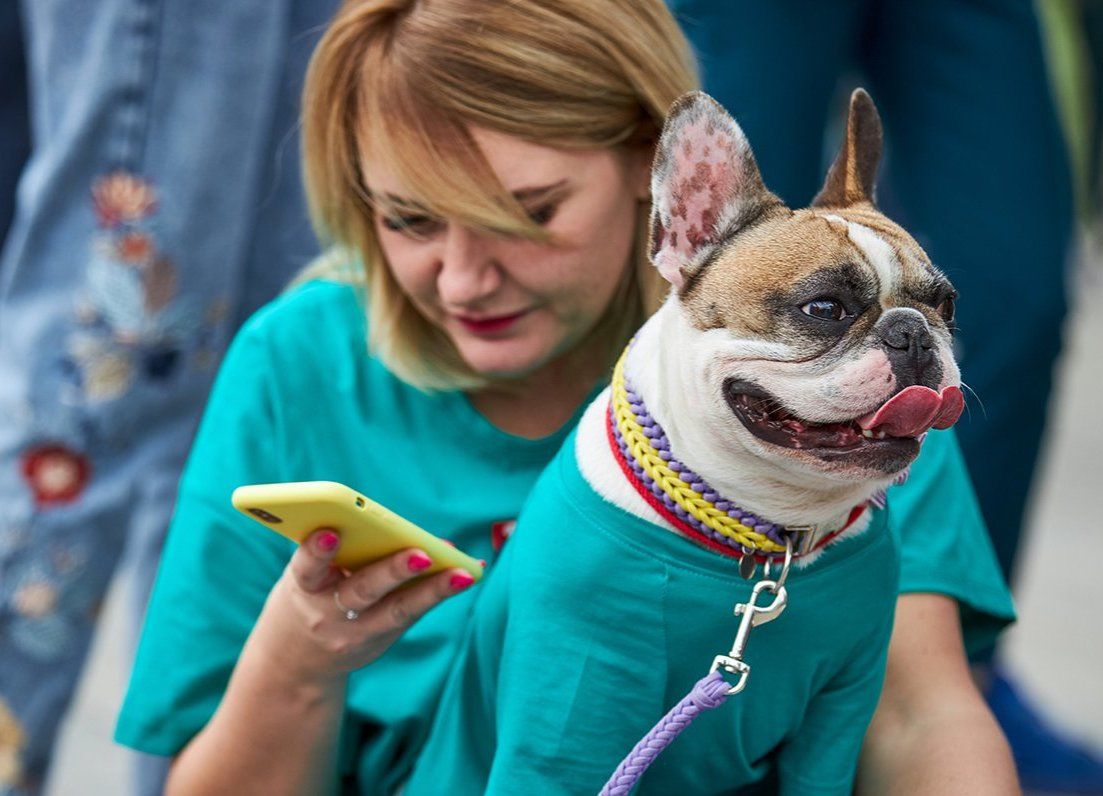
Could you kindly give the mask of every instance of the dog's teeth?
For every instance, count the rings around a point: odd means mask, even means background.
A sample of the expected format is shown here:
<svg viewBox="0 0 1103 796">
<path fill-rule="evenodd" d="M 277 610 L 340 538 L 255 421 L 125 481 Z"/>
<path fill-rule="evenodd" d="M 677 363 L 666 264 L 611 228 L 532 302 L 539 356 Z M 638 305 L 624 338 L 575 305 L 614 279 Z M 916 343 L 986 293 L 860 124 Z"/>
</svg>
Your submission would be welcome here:
<svg viewBox="0 0 1103 796">
<path fill-rule="evenodd" d="M 886 433 L 882 431 L 883 432 L 878 432 L 876 436 L 876 439 L 884 439 L 886 435 Z"/>
<path fill-rule="evenodd" d="M 862 429 L 862 435 L 867 438 L 873 438 L 875 433 L 870 429 Z"/>
</svg>

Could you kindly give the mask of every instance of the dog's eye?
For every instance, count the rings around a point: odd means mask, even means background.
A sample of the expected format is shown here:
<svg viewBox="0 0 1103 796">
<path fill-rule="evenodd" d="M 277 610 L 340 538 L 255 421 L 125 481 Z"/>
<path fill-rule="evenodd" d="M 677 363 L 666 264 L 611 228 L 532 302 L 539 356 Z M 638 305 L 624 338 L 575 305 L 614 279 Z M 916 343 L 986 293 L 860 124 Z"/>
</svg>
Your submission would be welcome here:
<svg viewBox="0 0 1103 796">
<path fill-rule="evenodd" d="M 949 295 L 943 299 L 941 303 L 936 307 L 936 311 L 940 316 L 948 325 L 952 324 L 955 313 L 955 295 Z"/>
<path fill-rule="evenodd" d="M 836 300 L 824 298 L 819 298 L 805 304 L 800 308 L 802 312 L 812 317 L 824 320 L 835 321 L 841 321 L 848 316 L 844 306 Z"/>
</svg>

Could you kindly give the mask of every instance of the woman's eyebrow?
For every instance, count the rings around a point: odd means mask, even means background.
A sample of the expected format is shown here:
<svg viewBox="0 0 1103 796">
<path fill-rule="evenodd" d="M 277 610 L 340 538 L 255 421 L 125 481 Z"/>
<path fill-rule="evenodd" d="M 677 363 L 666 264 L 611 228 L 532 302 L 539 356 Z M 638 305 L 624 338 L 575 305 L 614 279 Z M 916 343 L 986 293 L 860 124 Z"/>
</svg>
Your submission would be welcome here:
<svg viewBox="0 0 1103 796">
<path fill-rule="evenodd" d="M 564 191 L 568 186 L 568 180 L 565 178 L 547 185 L 521 188 L 511 192 L 513 197 L 520 202 L 529 201 L 552 197 Z M 390 208 L 422 213 L 427 212 L 424 207 L 414 200 L 401 197 L 387 193 L 377 194 L 368 189 L 368 197 L 381 199 Z"/>
<path fill-rule="evenodd" d="M 388 193 L 377 193 L 368 189 L 367 194 L 372 203 L 393 210 L 423 213 L 428 212 L 425 208 L 414 200 L 402 198 Z"/>
<path fill-rule="evenodd" d="M 542 186 L 522 188 L 512 192 L 513 197 L 519 201 L 529 200 L 547 197 L 558 193 L 567 187 L 569 181 L 565 178 L 551 184 Z"/>
</svg>

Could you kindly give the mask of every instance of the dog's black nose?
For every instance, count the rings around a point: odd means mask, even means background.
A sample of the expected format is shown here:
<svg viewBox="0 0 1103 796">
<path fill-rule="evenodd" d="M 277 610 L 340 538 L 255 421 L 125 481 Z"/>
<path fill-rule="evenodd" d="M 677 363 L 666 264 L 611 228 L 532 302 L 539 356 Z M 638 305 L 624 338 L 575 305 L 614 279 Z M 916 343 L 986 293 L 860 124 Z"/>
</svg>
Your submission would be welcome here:
<svg viewBox="0 0 1103 796">
<path fill-rule="evenodd" d="M 915 310 L 893 309 L 885 313 L 875 326 L 875 333 L 879 336 L 899 385 L 906 386 L 917 384 L 932 386 L 939 383 L 943 373 L 935 352 L 935 343 L 925 318 Z"/>
<path fill-rule="evenodd" d="M 889 326 L 883 330 L 881 335 L 883 343 L 887 346 L 897 350 L 915 352 L 918 348 L 929 352 L 933 347 L 933 340 L 930 334 L 929 329 L 924 321 L 913 316 L 906 316 L 893 320 Z"/>
</svg>

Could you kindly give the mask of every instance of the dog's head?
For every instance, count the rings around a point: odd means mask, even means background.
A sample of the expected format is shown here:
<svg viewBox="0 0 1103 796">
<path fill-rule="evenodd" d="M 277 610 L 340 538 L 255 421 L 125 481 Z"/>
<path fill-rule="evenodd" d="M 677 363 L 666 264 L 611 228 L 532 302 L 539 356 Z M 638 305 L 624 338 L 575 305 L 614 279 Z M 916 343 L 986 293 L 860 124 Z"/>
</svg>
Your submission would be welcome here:
<svg viewBox="0 0 1103 796">
<path fill-rule="evenodd" d="M 920 438 L 929 428 L 953 425 L 963 408 L 959 371 L 951 351 L 955 290 L 912 237 L 874 207 L 873 188 L 882 148 L 881 122 L 870 96 L 860 89 L 851 96 L 845 141 L 812 207 L 793 211 L 765 188 L 744 132 L 719 104 L 699 91 L 681 97 L 671 110 L 657 150 L 652 179 L 651 259 L 676 290 L 674 295 L 688 328 L 683 361 L 690 363 L 693 395 L 712 406 L 703 416 L 727 420 L 709 433 L 732 438 L 758 455 L 792 469 L 844 480 L 882 479 L 903 469 L 918 455 Z"/>
</svg>

